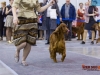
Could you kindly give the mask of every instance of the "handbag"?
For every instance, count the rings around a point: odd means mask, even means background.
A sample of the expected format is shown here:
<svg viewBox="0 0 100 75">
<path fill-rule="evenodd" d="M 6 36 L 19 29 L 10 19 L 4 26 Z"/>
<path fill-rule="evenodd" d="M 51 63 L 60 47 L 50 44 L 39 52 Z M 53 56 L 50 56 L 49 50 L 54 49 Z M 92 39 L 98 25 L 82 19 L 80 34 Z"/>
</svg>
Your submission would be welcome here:
<svg viewBox="0 0 100 75">
<path fill-rule="evenodd" d="M 56 9 L 50 9 L 50 19 L 57 19 Z"/>
</svg>

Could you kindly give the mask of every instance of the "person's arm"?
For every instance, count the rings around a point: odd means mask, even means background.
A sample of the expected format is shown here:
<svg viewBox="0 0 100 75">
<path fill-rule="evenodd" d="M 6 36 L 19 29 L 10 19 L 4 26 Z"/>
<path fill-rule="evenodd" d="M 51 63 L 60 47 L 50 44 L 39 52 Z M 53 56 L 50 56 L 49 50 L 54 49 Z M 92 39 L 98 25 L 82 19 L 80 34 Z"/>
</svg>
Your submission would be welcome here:
<svg viewBox="0 0 100 75">
<path fill-rule="evenodd" d="M 59 10 L 58 4 L 56 4 L 57 14 L 60 19 L 60 21 L 62 21 L 62 17 Z"/>
<path fill-rule="evenodd" d="M 8 10 L 7 6 L 6 9 L 6 13 L 5 11 L 6 16 L 10 11 L 11 13 L 12 9 Z"/>
<path fill-rule="evenodd" d="M 40 5 L 38 1 L 38 0 L 37 1 L 36 6 L 36 10 L 39 12 L 43 12 L 44 11 L 53 4 L 55 3 L 53 1 L 55 0 L 50 0 L 50 1 L 47 5 L 40 7 Z"/>
<path fill-rule="evenodd" d="M 94 14 L 89 14 L 88 11 L 88 9 L 85 9 L 85 11 L 84 15 L 89 17 L 90 16 L 95 16 L 97 14 L 92 13 Z"/>
<path fill-rule="evenodd" d="M 73 16 L 74 21 L 76 18 L 76 10 L 74 6 L 73 7 L 73 13 L 74 11 Z"/>
<path fill-rule="evenodd" d="M 79 18 L 78 14 L 79 10 L 79 8 L 76 12 L 76 17 Z"/>
<path fill-rule="evenodd" d="M 18 25 L 18 20 L 17 13 L 16 13 L 19 6 L 21 0 L 14 0 L 12 7 L 13 19 L 13 23 L 16 25 Z"/>
<path fill-rule="evenodd" d="M 2 8 L 0 8 L 0 19 L 2 15 Z"/>
<path fill-rule="evenodd" d="M 12 8 L 13 18 L 13 23 L 16 25 L 18 25 L 18 19 L 17 15 L 16 11 L 17 13 L 17 8 L 15 7 Z"/>
<path fill-rule="evenodd" d="M 61 13 L 62 19 L 63 17 L 63 8 L 64 4 L 61 8 L 60 15 Z"/>
<path fill-rule="evenodd" d="M 95 16 L 97 14 L 94 13 L 92 14 L 87 14 L 87 16 Z"/>
</svg>

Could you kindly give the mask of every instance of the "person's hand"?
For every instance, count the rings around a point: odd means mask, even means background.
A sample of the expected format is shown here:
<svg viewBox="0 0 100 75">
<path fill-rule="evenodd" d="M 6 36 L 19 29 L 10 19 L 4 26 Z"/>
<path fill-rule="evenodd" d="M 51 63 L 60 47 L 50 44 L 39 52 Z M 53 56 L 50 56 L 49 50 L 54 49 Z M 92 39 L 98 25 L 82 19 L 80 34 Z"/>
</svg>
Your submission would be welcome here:
<svg viewBox="0 0 100 75">
<path fill-rule="evenodd" d="M 50 0 L 49 5 L 51 6 L 56 3 L 55 2 L 54 0 Z"/>
<path fill-rule="evenodd" d="M 81 19 L 82 19 L 82 17 L 78 17 Z"/>
<path fill-rule="evenodd" d="M 18 25 L 19 20 L 18 19 L 17 17 L 14 17 L 13 20 L 14 25 Z"/>
<path fill-rule="evenodd" d="M 96 16 L 96 13 L 93 13 L 93 16 Z"/>
<path fill-rule="evenodd" d="M 9 11 L 9 12 L 12 11 L 12 7 Z"/>
<path fill-rule="evenodd" d="M 62 18 L 60 18 L 60 22 L 62 22 Z"/>
</svg>

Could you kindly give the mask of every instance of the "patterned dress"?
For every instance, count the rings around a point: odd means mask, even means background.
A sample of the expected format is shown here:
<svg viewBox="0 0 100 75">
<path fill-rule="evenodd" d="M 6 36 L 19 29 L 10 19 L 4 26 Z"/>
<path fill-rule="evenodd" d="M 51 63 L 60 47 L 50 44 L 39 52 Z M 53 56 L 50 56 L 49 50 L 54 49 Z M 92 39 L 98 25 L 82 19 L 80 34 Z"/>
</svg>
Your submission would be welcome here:
<svg viewBox="0 0 100 75">
<path fill-rule="evenodd" d="M 26 42 L 32 45 L 34 45 L 36 43 L 37 31 L 38 28 L 37 23 L 37 17 L 35 12 L 34 9 L 37 11 L 41 10 L 40 9 L 40 5 L 38 1 L 39 0 L 14 0 L 14 2 L 12 6 L 18 8 L 19 9 L 18 14 L 19 24 L 14 27 L 14 36 L 15 46 L 17 46 L 24 42 Z"/>
</svg>

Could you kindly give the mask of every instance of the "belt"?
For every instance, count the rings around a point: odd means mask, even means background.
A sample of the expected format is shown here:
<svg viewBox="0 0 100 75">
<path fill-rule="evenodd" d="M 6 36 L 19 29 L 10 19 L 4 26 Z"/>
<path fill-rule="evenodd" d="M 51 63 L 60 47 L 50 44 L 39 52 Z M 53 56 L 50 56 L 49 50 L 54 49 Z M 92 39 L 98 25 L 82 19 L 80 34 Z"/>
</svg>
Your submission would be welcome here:
<svg viewBox="0 0 100 75">
<path fill-rule="evenodd" d="M 19 22 L 18 25 L 31 23 L 37 23 L 37 18 L 30 18 L 18 17 Z"/>
</svg>

